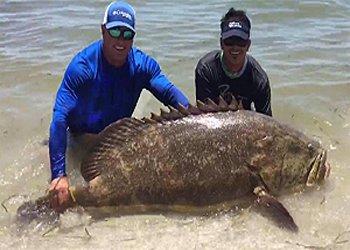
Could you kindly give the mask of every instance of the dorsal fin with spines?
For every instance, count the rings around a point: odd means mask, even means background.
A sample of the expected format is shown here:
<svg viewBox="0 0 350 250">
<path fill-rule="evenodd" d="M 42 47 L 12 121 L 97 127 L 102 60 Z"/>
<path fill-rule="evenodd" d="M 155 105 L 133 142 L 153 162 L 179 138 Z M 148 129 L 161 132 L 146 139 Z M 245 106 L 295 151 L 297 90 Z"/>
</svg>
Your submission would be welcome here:
<svg viewBox="0 0 350 250">
<path fill-rule="evenodd" d="M 244 110 L 244 108 L 242 100 L 239 100 L 238 106 L 238 110 Z"/>
<path fill-rule="evenodd" d="M 158 122 L 162 122 L 166 119 L 163 119 L 161 116 L 154 114 L 152 111 L 151 113 L 151 117 L 149 118 Z"/>
<path fill-rule="evenodd" d="M 224 100 L 222 96 L 219 96 L 218 108 L 221 110 L 226 111 L 230 110 L 229 109 L 227 102 Z"/>
<path fill-rule="evenodd" d="M 219 106 L 212 100 L 208 98 L 205 103 L 210 109 L 211 110 L 213 111 L 211 112 L 219 112 L 223 110 L 220 110 Z"/>
<path fill-rule="evenodd" d="M 229 110 L 233 111 L 237 111 L 238 109 L 238 103 L 235 97 L 231 94 L 230 97 L 231 100 L 229 104 L 228 105 Z"/>
<path fill-rule="evenodd" d="M 169 112 L 168 112 L 161 108 L 160 111 L 160 116 L 152 112 L 150 118 L 145 117 L 140 120 L 133 118 L 124 118 L 123 124 L 118 124 L 118 125 L 122 131 L 124 129 L 121 127 L 132 127 L 135 129 L 142 124 L 150 124 L 163 123 L 166 121 L 171 121 L 183 118 L 184 117 L 192 115 L 200 115 L 206 113 L 217 112 L 236 111 L 243 108 L 242 100 L 238 103 L 233 95 L 230 96 L 231 101 L 228 104 L 221 95 L 218 99 L 218 104 L 209 98 L 204 103 L 197 99 L 197 106 L 194 106 L 190 103 L 187 108 L 180 104 L 178 105 L 178 109 L 169 106 Z"/>
<path fill-rule="evenodd" d="M 199 115 L 204 113 L 197 107 L 190 104 L 189 105 L 187 110 L 190 112 L 190 115 Z"/>
<path fill-rule="evenodd" d="M 168 107 L 170 111 L 170 114 L 169 112 L 168 116 L 170 119 L 171 120 L 176 120 L 181 118 L 185 116 L 186 115 L 184 115 L 176 109 L 170 106 L 168 106 Z"/>
<path fill-rule="evenodd" d="M 185 107 L 181 104 L 179 104 L 178 107 L 179 112 L 186 116 L 191 115 L 191 114 L 188 108 Z"/>
<path fill-rule="evenodd" d="M 168 112 L 161 108 L 160 110 L 161 110 L 160 116 L 166 120 L 169 121 L 176 120 L 183 117 L 183 115 L 175 109 L 172 108 L 171 110 L 169 107 L 170 112 Z"/>
<path fill-rule="evenodd" d="M 141 120 L 148 124 L 154 124 L 158 123 L 158 122 L 147 117 L 143 117 Z"/>
</svg>

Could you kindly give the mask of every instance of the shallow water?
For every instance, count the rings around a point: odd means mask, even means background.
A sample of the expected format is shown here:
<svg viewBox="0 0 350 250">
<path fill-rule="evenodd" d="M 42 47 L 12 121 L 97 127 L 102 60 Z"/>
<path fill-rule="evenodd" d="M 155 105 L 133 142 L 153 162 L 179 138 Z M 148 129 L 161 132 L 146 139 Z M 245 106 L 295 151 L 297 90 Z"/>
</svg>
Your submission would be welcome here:
<svg viewBox="0 0 350 250">
<path fill-rule="evenodd" d="M 0 176 L 0 201 L 20 193 L 4 203 L 6 208 L 0 207 L 0 249 L 17 248 L 39 249 L 52 248 L 95 249 L 100 248 L 139 249 L 282 249 L 303 249 L 309 246 L 328 247 L 332 249 L 349 249 L 350 227 L 349 207 L 350 203 L 350 161 L 349 156 L 350 140 L 350 4 L 348 0 L 318 1 L 194 1 L 131 1 L 137 12 L 137 35 L 134 44 L 156 58 L 169 78 L 194 101 L 194 89 L 193 72 L 198 59 L 207 52 L 219 46 L 219 19 L 230 6 L 246 9 L 253 23 L 251 53 L 268 72 L 272 88 L 273 113 L 276 118 L 287 123 L 320 140 L 329 151 L 329 160 L 332 166 L 332 173 L 327 183 L 319 190 L 307 193 L 284 196 L 280 198 L 293 216 L 300 228 L 299 234 L 294 235 L 277 228 L 268 220 L 250 209 L 208 217 L 167 214 L 111 216 L 94 220 L 85 213 L 70 212 L 63 216 L 60 227 L 53 230 L 42 236 L 50 227 L 40 225 L 27 230 L 26 234 L 17 234 L 12 223 L 16 208 L 26 199 L 39 197 L 48 186 L 49 170 L 47 149 L 40 144 L 47 137 L 53 101 L 64 70 L 75 53 L 100 37 L 100 24 L 107 1 L 11 1 L 1 0 L 0 5 Z M 147 116 L 149 112 L 158 110 L 161 104 L 144 91 L 134 115 L 138 117 Z"/>
</svg>

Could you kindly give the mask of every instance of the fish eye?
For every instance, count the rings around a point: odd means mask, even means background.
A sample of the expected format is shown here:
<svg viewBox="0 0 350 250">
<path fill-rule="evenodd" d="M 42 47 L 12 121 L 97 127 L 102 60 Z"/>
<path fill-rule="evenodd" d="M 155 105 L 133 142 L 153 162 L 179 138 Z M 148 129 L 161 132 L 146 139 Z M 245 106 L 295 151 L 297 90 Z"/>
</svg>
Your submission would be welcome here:
<svg viewBox="0 0 350 250">
<path fill-rule="evenodd" d="M 307 146 L 308 149 L 311 150 L 315 150 L 315 145 L 314 145 L 311 143 L 310 142 Z"/>
</svg>

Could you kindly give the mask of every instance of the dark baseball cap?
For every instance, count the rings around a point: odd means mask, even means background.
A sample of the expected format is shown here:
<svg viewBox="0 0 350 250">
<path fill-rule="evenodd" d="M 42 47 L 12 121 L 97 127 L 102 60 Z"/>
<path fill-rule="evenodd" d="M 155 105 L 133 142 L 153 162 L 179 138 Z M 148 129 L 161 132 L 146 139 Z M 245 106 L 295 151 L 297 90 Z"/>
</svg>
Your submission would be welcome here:
<svg viewBox="0 0 350 250">
<path fill-rule="evenodd" d="M 249 25 L 248 21 L 242 20 L 232 20 L 230 21 L 226 21 L 222 23 L 221 24 L 221 37 L 223 40 L 233 36 L 238 37 L 244 40 L 248 40 L 250 37 L 250 23 Z"/>
</svg>

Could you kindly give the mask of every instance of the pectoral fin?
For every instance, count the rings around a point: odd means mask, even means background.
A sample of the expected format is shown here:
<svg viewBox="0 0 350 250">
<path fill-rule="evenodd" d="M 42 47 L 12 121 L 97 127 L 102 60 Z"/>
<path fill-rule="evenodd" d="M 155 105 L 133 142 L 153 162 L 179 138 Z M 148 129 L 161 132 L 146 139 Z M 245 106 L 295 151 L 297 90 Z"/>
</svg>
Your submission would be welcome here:
<svg viewBox="0 0 350 250">
<path fill-rule="evenodd" d="M 294 232 L 298 232 L 298 227 L 295 223 L 294 220 L 285 207 L 274 197 L 269 194 L 268 193 L 264 187 L 259 186 L 254 189 L 254 193 L 257 197 L 256 203 L 259 207 L 259 211 L 273 220 L 278 226 L 289 230 Z"/>
</svg>

